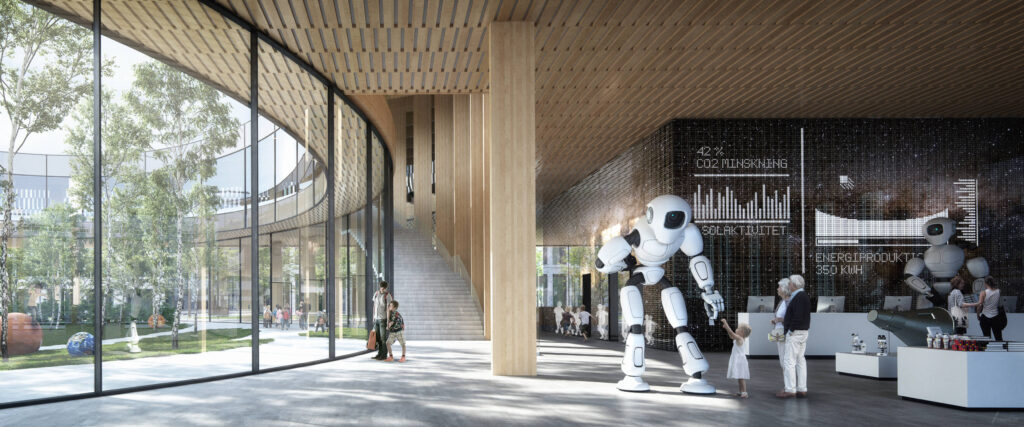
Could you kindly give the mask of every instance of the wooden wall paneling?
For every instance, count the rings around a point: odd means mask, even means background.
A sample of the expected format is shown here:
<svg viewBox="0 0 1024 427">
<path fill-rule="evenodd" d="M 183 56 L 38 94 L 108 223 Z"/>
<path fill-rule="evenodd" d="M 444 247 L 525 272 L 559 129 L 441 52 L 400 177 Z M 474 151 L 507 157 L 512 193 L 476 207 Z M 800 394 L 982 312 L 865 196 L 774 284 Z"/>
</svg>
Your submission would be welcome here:
<svg viewBox="0 0 1024 427">
<path fill-rule="evenodd" d="M 491 284 L 490 306 L 492 354 L 492 373 L 496 375 L 536 375 L 535 248 L 535 72 L 534 25 L 530 22 L 493 22 L 490 27 L 490 101 L 487 108 L 490 143 L 486 146 L 489 151 L 490 225 L 489 247 Z"/>
<path fill-rule="evenodd" d="M 490 197 L 491 191 L 490 183 L 491 179 L 491 147 L 492 141 L 490 133 L 490 121 L 491 113 L 489 105 L 493 98 L 485 93 L 482 97 L 481 121 L 482 147 L 482 173 L 483 183 L 481 196 L 483 200 L 482 207 L 482 232 L 480 237 L 482 241 L 484 250 L 481 274 L 484 278 L 482 287 L 483 295 L 484 333 L 485 339 L 491 339 L 492 318 L 491 285 L 492 281 L 491 270 L 491 261 L 492 253 L 490 247 L 492 234 L 490 217 L 492 206 Z"/>
<path fill-rule="evenodd" d="M 394 141 L 391 145 L 394 169 L 393 182 L 393 218 L 398 225 L 404 226 L 408 217 L 406 194 L 406 165 L 407 161 L 406 114 L 409 110 L 410 100 L 406 97 L 398 100 L 392 100 L 388 102 L 392 114 L 395 131 Z"/>
<path fill-rule="evenodd" d="M 453 138 L 453 101 L 451 95 L 434 95 L 434 108 L 435 158 L 436 196 L 436 232 L 439 252 L 451 263 L 453 245 L 453 230 L 455 223 L 454 203 Z"/>
<path fill-rule="evenodd" d="M 468 277 L 470 246 L 472 229 L 471 222 L 471 163 L 470 140 L 472 129 L 470 102 L 470 95 L 453 95 L 453 161 L 452 168 L 454 173 L 453 206 L 455 219 L 453 230 L 453 245 L 452 252 L 456 269 L 464 277 Z"/>
<path fill-rule="evenodd" d="M 415 222 L 417 230 L 426 237 L 432 238 L 434 232 L 432 216 L 434 211 L 434 198 L 431 192 L 431 157 L 432 127 L 431 116 L 432 100 L 431 96 L 413 96 L 414 144 L 414 200 Z"/>
<path fill-rule="evenodd" d="M 488 261 L 486 242 L 484 238 L 486 231 L 487 215 L 485 207 L 489 201 L 486 196 L 486 191 L 484 153 L 485 130 L 484 123 L 484 94 L 470 94 L 471 131 L 470 138 L 470 183 L 471 217 L 470 262 L 468 268 L 470 275 L 474 294 L 484 314 L 484 330 L 485 338 L 489 338 L 488 329 L 489 320 L 487 306 L 489 302 L 486 291 L 488 279 L 486 265 Z"/>
</svg>

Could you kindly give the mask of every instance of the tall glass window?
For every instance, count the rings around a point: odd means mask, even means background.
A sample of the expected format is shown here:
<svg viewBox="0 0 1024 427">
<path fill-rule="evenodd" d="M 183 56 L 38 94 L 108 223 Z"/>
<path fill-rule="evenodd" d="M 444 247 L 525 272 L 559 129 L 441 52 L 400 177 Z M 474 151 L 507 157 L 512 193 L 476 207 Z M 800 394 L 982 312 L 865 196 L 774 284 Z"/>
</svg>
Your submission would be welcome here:
<svg viewBox="0 0 1024 427">
<path fill-rule="evenodd" d="M 93 392 L 94 300 L 92 275 L 93 211 L 91 188 L 93 144 L 93 44 L 91 28 L 64 19 L 39 8 L 17 1 L 5 1 L 0 22 L 0 68 L 0 220 L 11 233 L 0 235 L 5 240 L 0 259 L 0 275 L 10 274 L 10 282 L 0 285 L 0 328 L 7 345 L 0 349 L 0 403 Z M 83 15 L 92 16 L 91 0 L 70 3 Z M 53 165 L 54 176 L 48 176 L 48 165 Z"/>
<path fill-rule="evenodd" d="M 250 45 L 256 35 L 197 0 L 166 2 L 102 0 L 99 33 L 93 31 L 93 0 L 38 1 L 42 8 L 13 0 L 0 1 L 0 102 L 0 221 L 10 217 L 10 224 L 1 224 L 0 277 L 10 275 L 12 281 L 0 284 L 0 329 L 9 345 L 0 347 L 0 405 L 23 400 L 90 393 L 240 373 L 326 359 L 330 353 L 328 324 L 335 323 L 335 354 L 340 357 L 363 351 L 367 333 L 368 284 L 384 276 L 387 151 L 379 139 L 367 143 L 368 124 L 320 79 L 264 41 Z M 254 121 L 250 107 L 252 58 L 258 60 L 258 113 Z M 94 99 L 93 67 L 101 63 L 101 100 Z M 334 289 L 328 289 L 327 263 L 335 263 Z M 328 122 L 328 96 L 334 96 L 334 123 Z M 334 156 L 335 176 L 328 176 L 326 156 Z M 328 129 L 334 128 L 334 152 L 328 152 Z M 95 101 L 103 102 L 100 116 L 94 115 Z M 333 180 L 335 193 L 328 195 L 327 180 Z M 368 194 L 367 165 L 374 184 Z M 327 258 L 332 244 L 336 258 Z M 334 216 L 327 209 L 332 197 Z M 334 311 L 327 298 L 334 294 Z M 254 205 L 258 234 L 253 226 Z"/>
<path fill-rule="evenodd" d="M 248 86 L 246 71 L 248 33 L 220 16 L 177 14 L 188 22 L 170 29 L 155 17 L 126 14 L 138 4 L 119 0 L 106 0 L 102 7 L 103 99 L 102 153 L 103 313 L 103 388 L 113 389 L 248 371 L 251 367 L 251 325 L 240 318 L 240 301 L 231 315 L 227 295 L 240 294 L 238 240 L 226 238 L 244 233 L 239 206 L 244 205 L 244 135 L 250 113 L 248 106 L 235 100 Z M 139 33 L 159 27 L 164 40 L 198 40 L 211 26 L 218 31 L 221 43 L 190 51 L 192 56 L 152 58 L 133 47 Z M 222 90 L 192 76 L 213 73 L 217 66 L 229 66 L 238 77 Z M 195 1 L 183 1 L 175 5 L 201 13 L 204 7 Z M 239 62 L 228 64 L 213 62 L 213 58 L 232 57 Z"/>
<path fill-rule="evenodd" d="M 261 280 L 261 295 L 264 314 L 270 310 L 271 321 L 261 329 L 260 368 L 266 368 L 328 358 L 329 339 L 317 333 L 315 323 L 319 317 L 309 313 L 326 312 L 326 246 L 327 200 L 325 191 L 316 191 L 316 182 L 324 183 L 325 165 L 317 153 L 326 153 L 328 124 L 327 103 L 327 88 L 290 59 L 261 42 L 259 46 L 259 95 L 260 115 L 278 129 L 260 141 L 259 163 L 260 213 L 260 247 L 269 255 L 259 261 L 269 263 L 267 280 Z M 312 332 L 309 327 L 311 317 L 314 323 Z"/>
</svg>

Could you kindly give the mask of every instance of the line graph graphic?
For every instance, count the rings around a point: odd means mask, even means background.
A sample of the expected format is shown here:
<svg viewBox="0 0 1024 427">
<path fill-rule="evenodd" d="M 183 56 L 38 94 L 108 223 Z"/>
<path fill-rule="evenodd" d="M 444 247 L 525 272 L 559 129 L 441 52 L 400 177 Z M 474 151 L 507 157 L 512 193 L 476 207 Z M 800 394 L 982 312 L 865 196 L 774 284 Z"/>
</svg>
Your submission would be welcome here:
<svg viewBox="0 0 1024 427">
<path fill-rule="evenodd" d="M 790 186 L 786 187 L 783 194 L 778 190 L 769 191 L 766 185 L 762 185 L 761 192 L 755 192 L 749 200 L 742 200 L 738 199 L 735 192 L 727 185 L 722 192 L 716 192 L 714 188 L 707 188 L 706 193 L 699 184 L 692 197 L 695 223 L 787 223 L 791 222 L 790 197 Z"/>
</svg>

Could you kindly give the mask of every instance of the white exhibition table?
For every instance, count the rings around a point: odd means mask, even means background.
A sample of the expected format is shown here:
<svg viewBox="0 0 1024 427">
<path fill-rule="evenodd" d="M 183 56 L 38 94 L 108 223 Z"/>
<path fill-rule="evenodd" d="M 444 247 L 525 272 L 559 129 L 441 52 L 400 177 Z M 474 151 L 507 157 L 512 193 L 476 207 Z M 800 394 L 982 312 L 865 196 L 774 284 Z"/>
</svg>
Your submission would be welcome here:
<svg viewBox="0 0 1024 427">
<path fill-rule="evenodd" d="M 894 336 L 870 323 L 866 313 L 811 313 L 811 322 L 805 354 L 807 356 L 834 356 L 838 353 L 852 351 L 851 334 L 856 332 L 866 344 L 866 353 L 877 353 L 877 335 L 889 334 L 889 352 L 893 352 L 904 343 Z M 777 343 L 768 341 L 768 333 L 772 327 L 770 322 L 775 313 L 738 313 L 738 321 L 750 325 L 753 331 L 746 347 L 747 356 L 778 356 Z"/>
<path fill-rule="evenodd" d="M 905 345 L 899 338 L 877 327 L 867 320 L 867 313 L 812 313 L 808 340 L 805 356 L 826 356 L 833 357 L 838 353 L 852 351 L 851 333 L 857 333 L 865 343 L 867 353 L 877 353 L 877 336 L 885 333 L 889 338 L 889 353 L 897 353 L 898 348 Z M 772 326 L 770 322 L 774 313 L 738 313 L 738 322 L 750 324 L 752 333 L 745 346 L 745 351 L 748 356 L 778 356 L 778 351 L 776 343 L 768 341 L 768 333 Z M 1008 325 L 1003 332 L 1004 340 L 1017 341 L 1024 341 L 1024 313 L 1007 313 Z M 981 331 L 977 317 L 972 313 L 969 317 L 968 335 L 981 336 Z"/>
<path fill-rule="evenodd" d="M 924 347 L 905 347 L 900 349 L 898 356 L 898 396 L 967 408 L 1024 408 L 1024 400 L 1019 389 L 1024 382 L 1024 352 L 968 352 L 932 349 Z"/>
<path fill-rule="evenodd" d="M 897 379 L 897 358 L 895 354 L 890 354 L 886 356 L 879 356 L 874 353 L 866 353 L 836 352 L 835 359 L 836 372 L 846 374 L 882 379 Z"/>
</svg>

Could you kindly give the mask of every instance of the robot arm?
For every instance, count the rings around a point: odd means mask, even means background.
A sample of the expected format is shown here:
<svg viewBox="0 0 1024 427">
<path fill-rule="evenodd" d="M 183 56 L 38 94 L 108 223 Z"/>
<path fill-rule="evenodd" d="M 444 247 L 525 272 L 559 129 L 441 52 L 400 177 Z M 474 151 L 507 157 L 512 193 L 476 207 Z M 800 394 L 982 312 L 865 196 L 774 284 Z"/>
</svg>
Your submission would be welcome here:
<svg viewBox="0 0 1024 427">
<path fill-rule="evenodd" d="M 684 237 L 681 249 L 686 255 L 690 256 L 689 268 L 696 282 L 703 290 L 702 297 L 710 325 L 714 325 L 714 321 L 720 312 L 724 311 L 724 302 L 721 296 L 714 288 L 714 279 L 709 258 L 703 255 L 703 239 L 697 226 L 691 223 L 684 230 Z"/>
<path fill-rule="evenodd" d="M 983 257 L 976 257 L 967 261 L 966 265 L 969 272 L 975 279 L 972 284 L 973 292 L 976 293 L 981 292 L 985 287 L 984 282 L 984 278 L 988 276 L 990 272 L 987 260 Z"/>
<path fill-rule="evenodd" d="M 610 274 L 619 272 L 627 267 L 625 260 L 630 254 L 632 250 L 632 246 L 628 239 L 632 240 L 639 237 L 638 231 L 634 230 L 631 234 L 625 237 L 616 237 L 607 242 L 599 251 L 597 255 L 596 266 L 601 273 Z"/>
<path fill-rule="evenodd" d="M 905 277 L 904 282 L 915 291 L 920 293 L 928 297 L 932 297 L 933 293 L 931 287 L 921 278 L 919 276 L 925 269 L 925 264 L 923 259 L 919 258 L 912 258 L 906 265 L 904 271 Z"/>
</svg>

